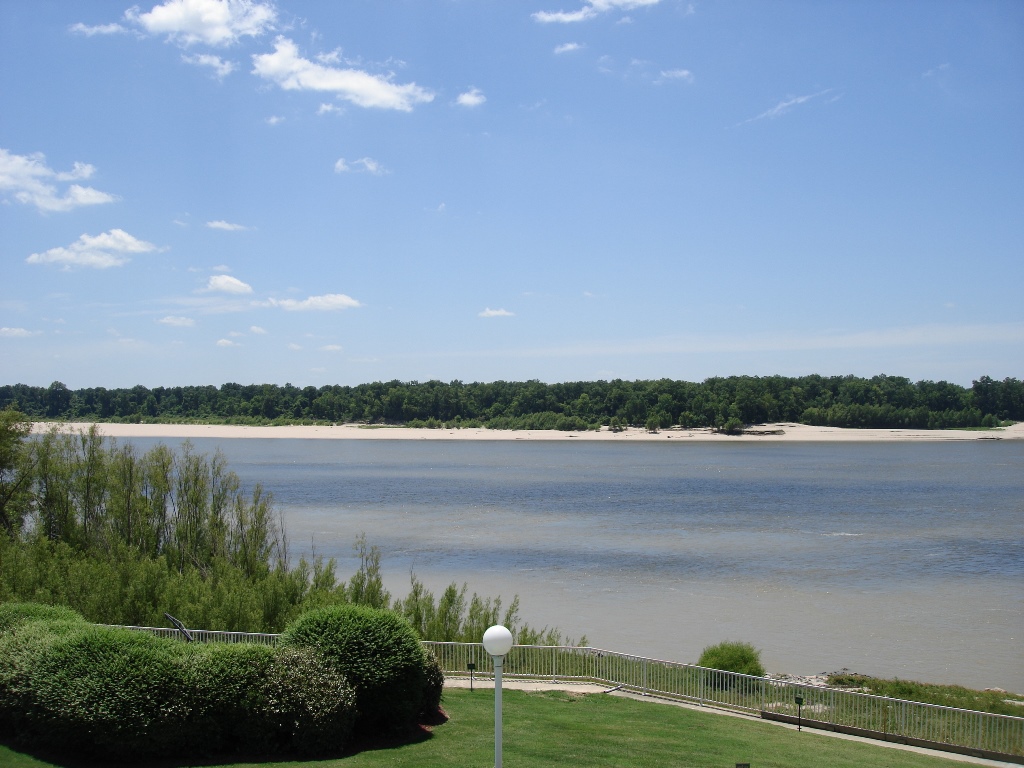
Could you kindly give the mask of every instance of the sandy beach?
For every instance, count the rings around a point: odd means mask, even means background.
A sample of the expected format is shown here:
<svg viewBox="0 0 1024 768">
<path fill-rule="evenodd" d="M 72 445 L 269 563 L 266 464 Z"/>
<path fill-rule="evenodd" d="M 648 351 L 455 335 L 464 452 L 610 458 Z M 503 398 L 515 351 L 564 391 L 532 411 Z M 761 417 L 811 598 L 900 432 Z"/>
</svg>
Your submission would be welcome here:
<svg viewBox="0 0 1024 768">
<path fill-rule="evenodd" d="M 256 426 L 98 423 L 97 428 L 106 437 L 185 438 L 275 438 L 353 440 L 473 440 L 496 441 L 519 440 L 569 440 L 626 442 L 680 440 L 718 442 L 852 442 L 1011 440 L 1024 440 L 1024 422 L 1000 429 L 976 431 L 953 430 L 867 429 L 850 429 L 783 423 L 755 425 L 742 435 L 734 436 L 715 433 L 708 429 L 665 429 L 653 434 L 641 428 L 629 428 L 617 433 L 604 428 L 599 432 L 564 432 L 552 430 L 492 430 L 480 428 L 458 429 L 423 429 L 374 425 L 349 424 L 332 426 Z M 68 423 L 66 427 L 76 431 L 89 429 L 91 423 Z M 52 426 L 48 423 L 35 423 L 34 432 L 43 432 Z"/>
</svg>

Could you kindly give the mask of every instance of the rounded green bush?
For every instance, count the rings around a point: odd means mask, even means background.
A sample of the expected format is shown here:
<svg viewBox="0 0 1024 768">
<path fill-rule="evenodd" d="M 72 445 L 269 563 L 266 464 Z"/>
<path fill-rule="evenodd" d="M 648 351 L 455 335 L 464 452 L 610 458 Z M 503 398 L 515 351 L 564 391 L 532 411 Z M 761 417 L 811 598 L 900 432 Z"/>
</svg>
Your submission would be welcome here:
<svg viewBox="0 0 1024 768">
<path fill-rule="evenodd" d="M 175 663 L 174 644 L 144 633 L 118 629 L 84 627 L 55 640 L 37 658 L 29 671 L 31 708 L 28 714 L 36 733 L 65 749 L 106 756 L 132 757 L 173 752 L 182 745 L 174 736 L 184 733 L 182 725 L 188 714 L 185 678 L 180 664 Z"/>
<path fill-rule="evenodd" d="M 195 754 L 214 754 L 243 749 L 248 752 L 259 753 L 274 751 L 278 745 L 276 735 L 271 733 L 255 714 L 266 707 L 265 684 L 273 664 L 274 648 L 252 644 L 193 644 L 179 645 L 179 659 L 186 681 L 185 703 L 188 709 L 187 729 L 191 736 L 190 753 Z"/>
<path fill-rule="evenodd" d="M 277 650 L 264 687 L 265 699 L 261 714 L 268 731 L 277 733 L 289 750 L 305 755 L 338 754 L 345 748 L 355 723 L 357 712 L 355 691 L 342 674 L 318 652 L 310 648 L 286 647 Z"/>
<path fill-rule="evenodd" d="M 432 715 L 438 711 L 442 699 L 445 677 L 440 663 L 432 651 L 425 649 L 423 651 L 425 663 L 425 679 L 421 714 Z"/>
<path fill-rule="evenodd" d="M 49 650 L 52 645 L 67 635 L 81 631 L 88 626 L 79 618 L 71 620 L 30 620 L 8 628 L 5 632 L 0 633 L 0 730 L 19 741 L 30 742 L 32 737 L 34 720 L 32 671 Z"/>
<path fill-rule="evenodd" d="M 345 677 L 355 690 L 358 715 L 357 728 L 365 732 L 378 728 L 401 727 L 414 722 L 421 711 L 426 674 L 424 655 L 414 630 L 404 619 L 389 611 L 354 605 L 336 605 L 315 610 L 302 615 L 285 630 L 282 637 L 284 645 L 317 649 Z"/>
<path fill-rule="evenodd" d="M 697 666 L 760 677 L 766 673 L 760 659 L 760 652 L 752 644 L 738 641 L 726 641 L 705 648 L 702 652 Z"/>
</svg>

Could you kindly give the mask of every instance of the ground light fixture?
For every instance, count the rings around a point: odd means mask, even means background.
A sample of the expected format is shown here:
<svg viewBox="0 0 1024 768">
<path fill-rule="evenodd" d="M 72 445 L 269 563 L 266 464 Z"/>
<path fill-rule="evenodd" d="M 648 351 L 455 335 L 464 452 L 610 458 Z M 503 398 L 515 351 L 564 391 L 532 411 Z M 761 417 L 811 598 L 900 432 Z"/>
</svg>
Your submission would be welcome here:
<svg viewBox="0 0 1024 768">
<path fill-rule="evenodd" d="M 495 711 L 495 768 L 502 768 L 502 694 L 501 687 L 503 659 L 512 647 L 514 642 L 512 634 L 505 626 L 495 625 L 485 631 L 482 642 L 486 652 L 492 656 L 494 669 Z"/>
</svg>

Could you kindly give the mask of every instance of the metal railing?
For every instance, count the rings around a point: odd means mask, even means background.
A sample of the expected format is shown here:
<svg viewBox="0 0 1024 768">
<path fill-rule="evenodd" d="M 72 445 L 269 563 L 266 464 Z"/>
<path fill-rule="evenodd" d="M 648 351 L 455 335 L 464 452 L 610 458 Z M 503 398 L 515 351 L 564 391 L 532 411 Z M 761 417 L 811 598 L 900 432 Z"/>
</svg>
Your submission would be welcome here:
<svg viewBox="0 0 1024 768">
<path fill-rule="evenodd" d="M 514 646 L 504 660 L 503 677 L 510 679 L 597 683 L 641 694 L 745 712 L 768 719 L 796 722 L 798 717 L 806 725 L 887 740 L 1024 763 L 1024 718 L 967 710 L 831 688 L 821 688 L 587 647 L 551 646 Z M 476 676 L 493 676 L 493 662 L 480 643 L 422 641 L 435 654 L 447 676 L 469 676 L 469 664 L 474 664 Z M 188 630 L 196 642 L 247 642 L 276 645 L 279 635 Z M 182 638 L 179 630 L 165 628 L 127 627 L 165 637 Z M 798 709 L 797 697 L 803 700 Z"/>
</svg>

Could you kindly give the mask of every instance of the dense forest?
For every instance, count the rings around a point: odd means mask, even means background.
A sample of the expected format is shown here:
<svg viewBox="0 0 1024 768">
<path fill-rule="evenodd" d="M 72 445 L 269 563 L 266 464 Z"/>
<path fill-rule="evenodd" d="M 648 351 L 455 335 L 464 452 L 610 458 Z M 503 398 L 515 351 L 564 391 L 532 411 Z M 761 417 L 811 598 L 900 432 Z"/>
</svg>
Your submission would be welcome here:
<svg viewBox="0 0 1024 768">
<path fill-rule="evenodd" d="M 477 383 L 449 382 L 378 382 L 353 386 L 296 387 L 289 384 L 199 386 L 116 389 L 94 388 L 71 390 L 59 381 L 43 388 L 19 384 L 0 386 L 0 408 L 11 406 L 35 419 L 150 422 L 201 422 L 238 424 L 337 423 L 403 424 L 418 427 L 482 426 L 499 429 L 544 429 L 577 430 L 627 426 L 734 428 L 738 425 L 788 421 L 817 425 L 860 428 L 940 428 L 996 426 L 1005 421 L 1024 420 L 1024 381 L 1012 377 L 999 381 L 983 376 L 969 388 L 943 381 L 912 381 L 902 377 L 881 375 L 870 378 L 812 375 L 800 377 L 714 377 L 699 383 L 663 379 L 650 381 L 605 381 L 546 384 L 538 381 Z"/>
<path fill-rule="evenodd" d="M 94 427 L 78 433 L 56 423 L 43 434 L 30 438 L 31 423 L 22 412 L 0 409 L 0 602 L 23 601 L 69 606 L 92 622 L 166 627 L 165 611 L 194 628 L 278 632 L 306 610 L 332 604 L 356 604 L 391 610 L 407 619 L 423 639 L 477 641 L 487 627 L 500 622 L 514 630 L 522 643 L 559 644 L 563 639 L 557 629 L 534 629 L 519 620 L 517 597 L 503 608 L 501 599 L 468 594 L 466 585 L 450 584 L 437 598 L 412 574 L 409 594 L 393 598 L 382 583 L 380 551 L 352 532 L 361 566 L 348 580 L 338 578 L 335 561 L 321 556 L 290 558 L 286 528 L 269 492 L 259 485 L 244 489 L 221 454 L 203 455 L 186 443 L 178 452 L 161 445 L 142 453 L 132 444 L 102 437 Z"/>
</svg>

